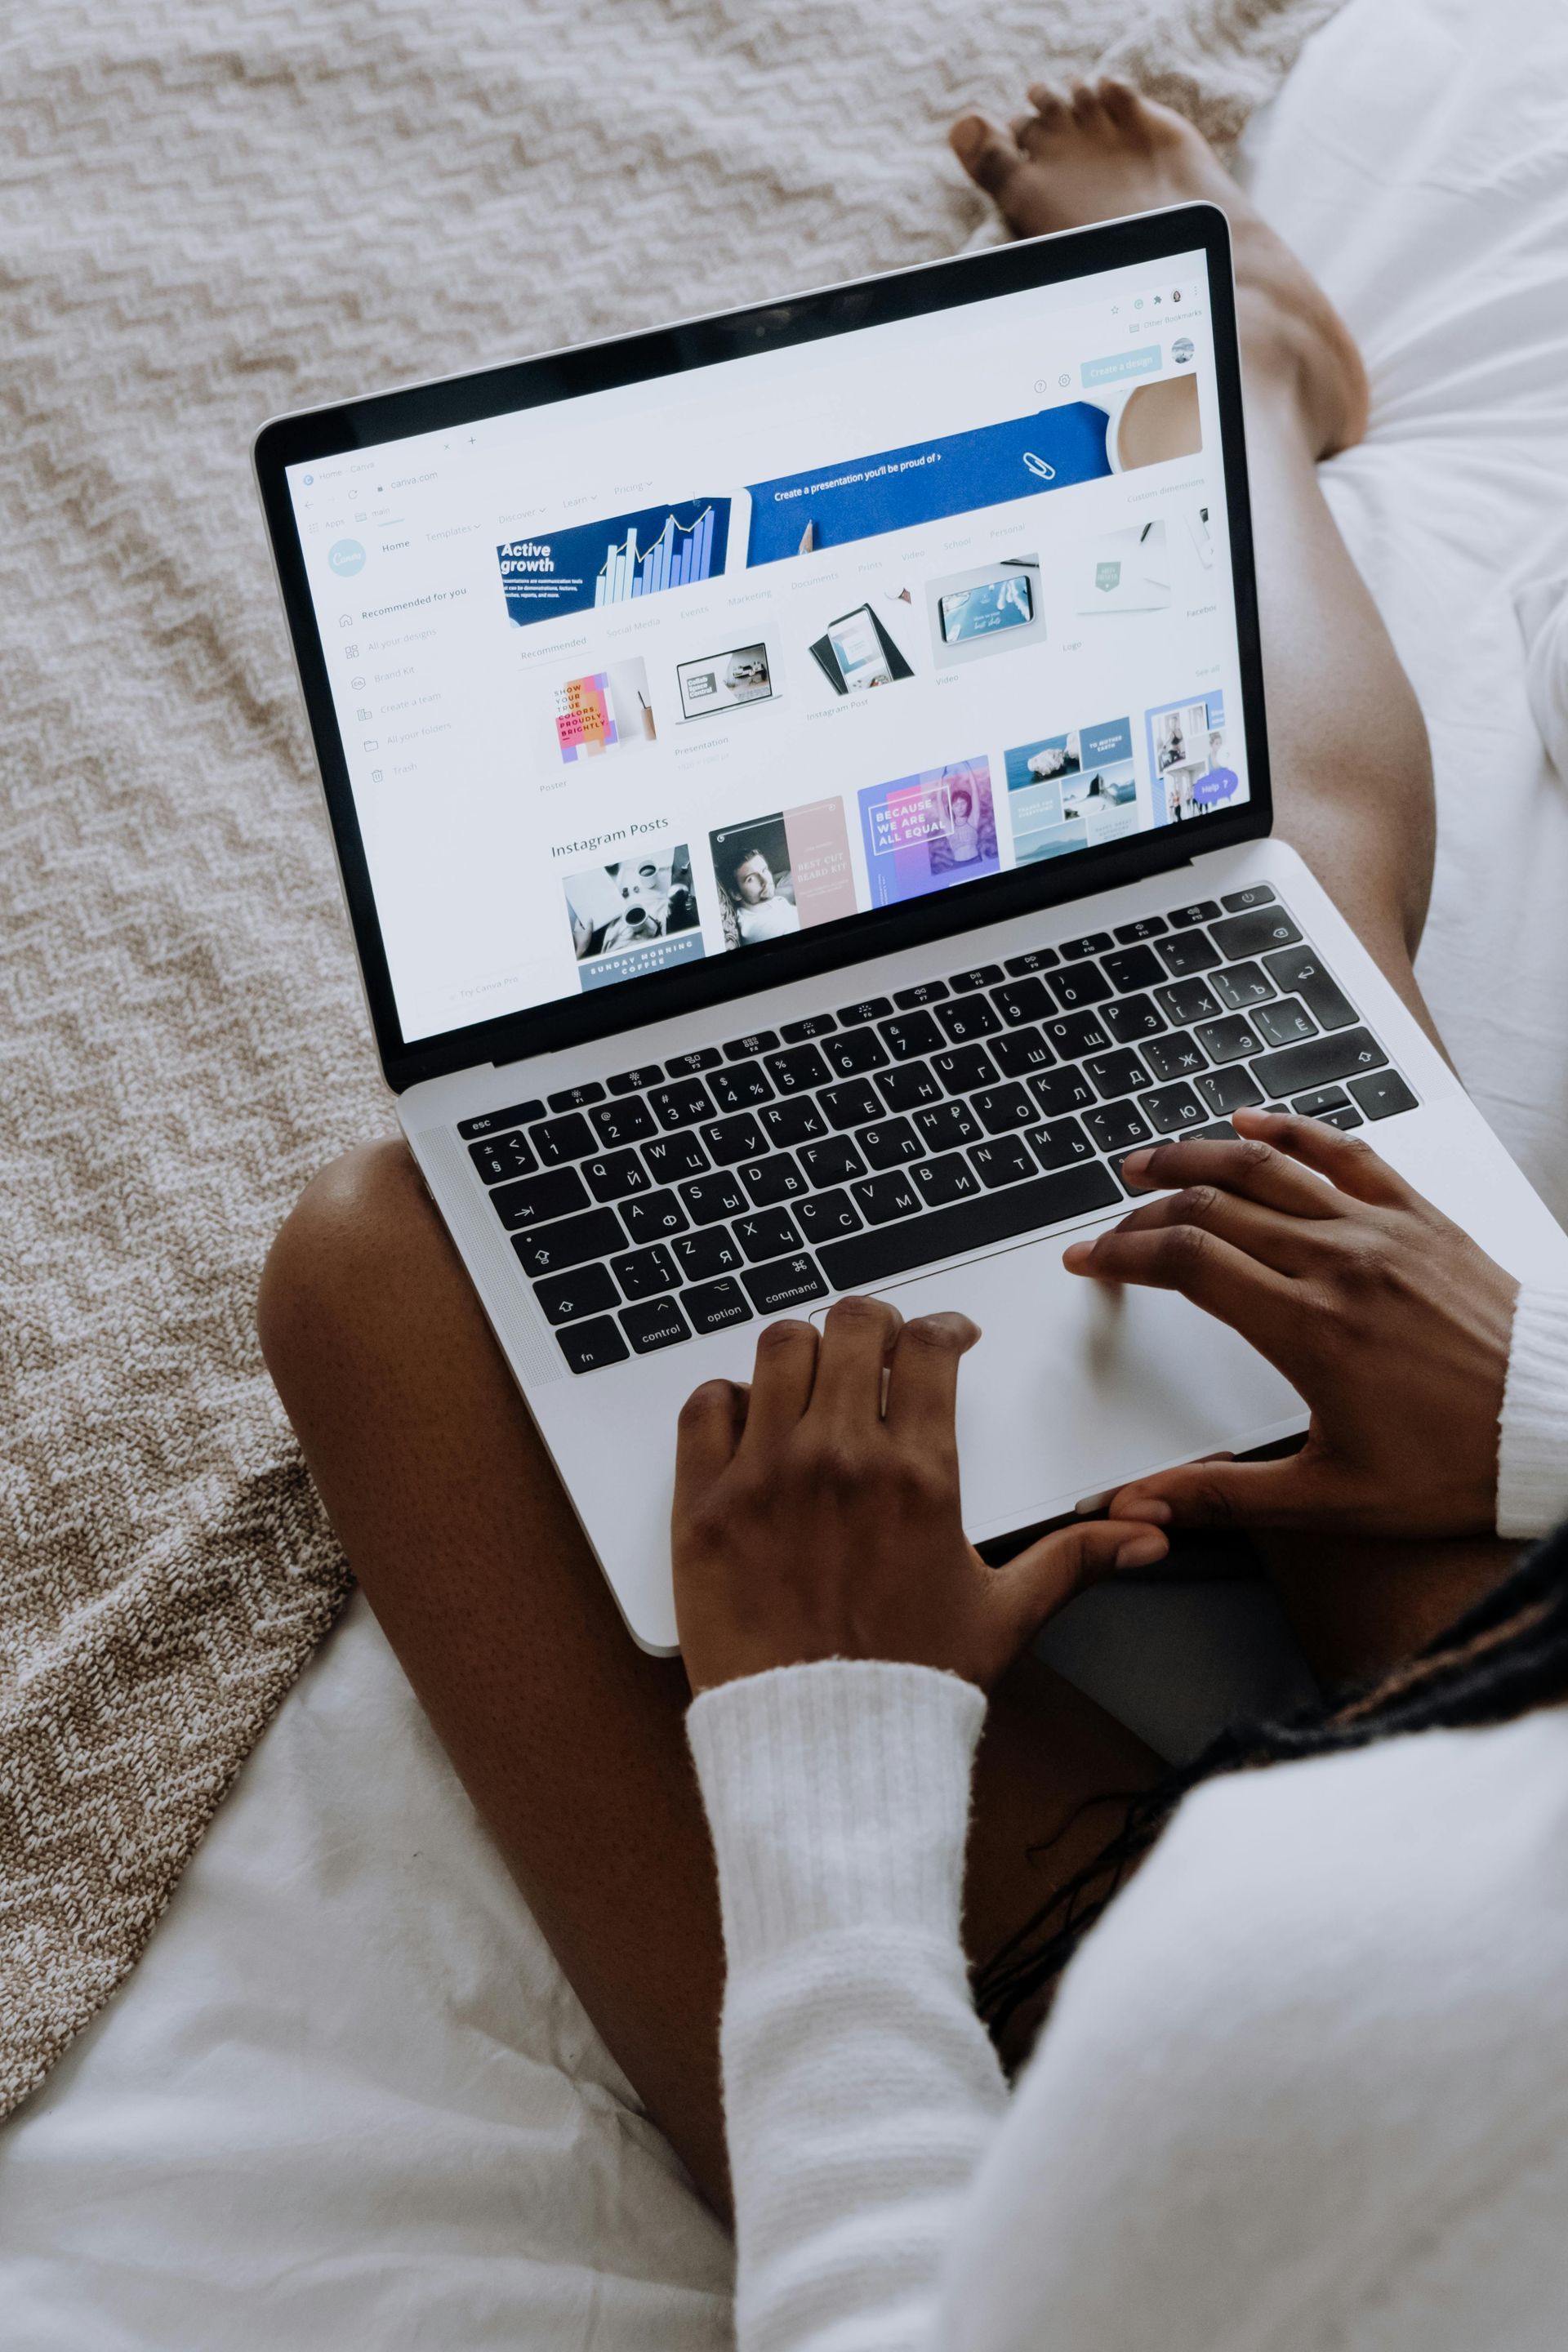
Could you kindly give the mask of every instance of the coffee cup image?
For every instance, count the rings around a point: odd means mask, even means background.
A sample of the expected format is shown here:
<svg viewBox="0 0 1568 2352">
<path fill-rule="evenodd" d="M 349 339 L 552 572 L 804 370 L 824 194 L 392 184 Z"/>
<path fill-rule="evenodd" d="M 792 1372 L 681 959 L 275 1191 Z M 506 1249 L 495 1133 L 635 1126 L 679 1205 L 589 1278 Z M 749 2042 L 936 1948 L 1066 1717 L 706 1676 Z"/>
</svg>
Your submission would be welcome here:
<svg viewBox="0 0 1568 2352">
<path fill-rule="evenodd" d="M 1102 392 L 1095 402 L 1108 413 L 1106 452 L 1112 472 L 1119 473 L 1197 454 L 1203 446 L 1197 378 L 1193 374 Z"/>
<path fill-rule="evenodd" d="M 656 860 L 625 861 L 605 869 L 621 902 L 619 910 L 606 928 L 601 952 L 636 939 L 662 935 L 669 908 L 671 870 Z"/>
</svg>

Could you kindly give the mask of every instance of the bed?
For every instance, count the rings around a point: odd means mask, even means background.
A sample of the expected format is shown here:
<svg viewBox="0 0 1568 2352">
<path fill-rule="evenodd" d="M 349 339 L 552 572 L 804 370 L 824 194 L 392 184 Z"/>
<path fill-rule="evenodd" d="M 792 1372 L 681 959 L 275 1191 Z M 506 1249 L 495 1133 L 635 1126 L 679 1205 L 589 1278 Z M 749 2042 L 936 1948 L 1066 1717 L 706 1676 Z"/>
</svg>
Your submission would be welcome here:
<svg viewBox="0 0 1568 2352">
<path fill-rule="evenodd" d="M 181 1884 L 143 1962 L 0 2139 L 0 2336 L 19 2352 L 314 2352 L 328 2343 L 395 2347 L 562 2346 L 688 2352 L 728 2340 L 728 2245 L 593 2032 L 475 1822 L 362 1600 L 356 1597 L 268 1730 Z M 1373 431 L 1327 471 L 1328 494 L 1418 689 L 1433 739 L 1442 824 L 1438 877 L 1420 974 L 1458 1063 L 1484 1110 L 1561 1216 L 1568 1207 L 1568 787 L 1548 761 L 1529 698 L 1528 649 L 1558 625 L 1568 541 L 1568 17 L 1536 0 L 1347 0 L 1247 136 L 1244 167 L 1262 207 L 1319 273 L 1363 340 L 1373 383 Z M 1143 1619 L 1143 1650 L 1175 1658 L 1157 1619 Z"/>
</svg>

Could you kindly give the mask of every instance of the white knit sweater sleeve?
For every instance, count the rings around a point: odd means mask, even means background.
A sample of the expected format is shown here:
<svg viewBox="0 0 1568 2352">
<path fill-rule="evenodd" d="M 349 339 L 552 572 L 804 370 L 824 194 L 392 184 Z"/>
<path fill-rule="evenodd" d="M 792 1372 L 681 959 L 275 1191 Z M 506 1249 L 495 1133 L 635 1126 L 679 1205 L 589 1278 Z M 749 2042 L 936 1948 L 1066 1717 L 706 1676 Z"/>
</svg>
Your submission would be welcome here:
<svg viewBox="0 0 1568 2352">
<path fill-rule="evenodd" d="M 985 1706 L 980 1691 L 954 1676 L 909 1665 L 829 1661 L 735 1681 L 702 1695 L 689 1710 L 689 1731 L 718 1856 L 728 1973 L 722 2027 L 724 2095 L 738 2236 L 737 2335 L 741 2352 L 899 2352 L 930 2344 L 939 2269 L 965 2188 L 1006 2110 L 1004 2079 L 971 2000 L 958 1928 L 972 1761 Z"/>
<path fill-rule="evenodd" d="M 1499 1534 L 1508 1539 L 1540 1536 L 1568 1517 L 1568 1297 L 1522 1287 L 1517 1299 L 1500 1430 L 1497 1523 Z"/>
</svg>

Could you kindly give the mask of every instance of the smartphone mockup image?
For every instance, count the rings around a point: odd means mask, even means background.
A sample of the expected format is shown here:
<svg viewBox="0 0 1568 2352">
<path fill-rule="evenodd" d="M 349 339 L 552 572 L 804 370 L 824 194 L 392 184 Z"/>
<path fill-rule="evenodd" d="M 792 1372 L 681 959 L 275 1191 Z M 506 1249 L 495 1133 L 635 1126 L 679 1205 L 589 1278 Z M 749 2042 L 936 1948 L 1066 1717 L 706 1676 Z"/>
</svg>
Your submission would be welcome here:
<svg viewBox="0 0 1568 2352">
<path fill-rule="evenodd" d="M 955 645 L 1005 629 L 1027 625 L 1034 618 L 1033 589 L 1027 575 L 1021 572 L 973 586 L 949 591 L 939 597 L 938 607 L 942 643 Z"/>
</svg>

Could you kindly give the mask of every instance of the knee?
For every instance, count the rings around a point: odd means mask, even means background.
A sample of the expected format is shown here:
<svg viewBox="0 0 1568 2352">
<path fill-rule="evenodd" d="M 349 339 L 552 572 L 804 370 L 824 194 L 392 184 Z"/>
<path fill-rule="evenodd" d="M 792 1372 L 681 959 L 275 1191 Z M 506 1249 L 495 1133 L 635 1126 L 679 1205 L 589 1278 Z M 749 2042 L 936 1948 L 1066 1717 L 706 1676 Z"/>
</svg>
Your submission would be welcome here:
<svg viewBox="0 0 1568 2352">
<path fill-rule="evenodd" d="M 264 1359 L 284 1399 L 300 1367 L 340 1353 L 344 1338 L 369 1320 L 378 1301 L 407 1293 L 408 1260 L 440 1234 L 413 1158 L 401 1138 L 389 1138 L 342 1153 L 311 1180 L 280 1227 L 265 1263 L 258 1299 L 258 1329 Z"/>
</svg>

